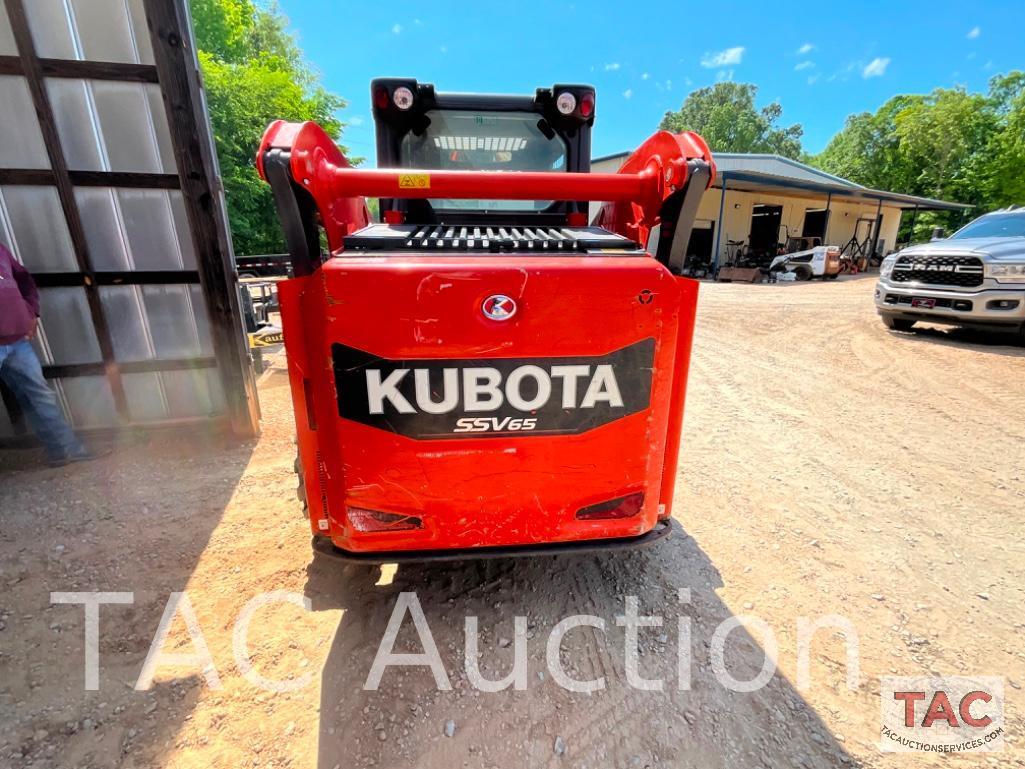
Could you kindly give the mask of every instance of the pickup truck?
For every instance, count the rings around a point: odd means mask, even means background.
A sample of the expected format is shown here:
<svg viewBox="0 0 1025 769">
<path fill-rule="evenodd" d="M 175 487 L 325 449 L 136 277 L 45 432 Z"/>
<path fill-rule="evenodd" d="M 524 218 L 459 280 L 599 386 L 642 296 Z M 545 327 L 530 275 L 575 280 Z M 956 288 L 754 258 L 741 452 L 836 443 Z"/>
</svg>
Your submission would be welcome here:
<svg viewBox="0 0 1025 769">
<path fill-rule="evenodd" d="M 978 218 L 948 237 L 909 247 L 887 257 L 881 264 L 879 280 L 875 290 L 875 305 L 885 325 L 894 330 L 909 331 L 920 321 L 1015 332 L 1025 344 L 1025 208 L 1018 207 L 994 212 Z"/>
</svg>

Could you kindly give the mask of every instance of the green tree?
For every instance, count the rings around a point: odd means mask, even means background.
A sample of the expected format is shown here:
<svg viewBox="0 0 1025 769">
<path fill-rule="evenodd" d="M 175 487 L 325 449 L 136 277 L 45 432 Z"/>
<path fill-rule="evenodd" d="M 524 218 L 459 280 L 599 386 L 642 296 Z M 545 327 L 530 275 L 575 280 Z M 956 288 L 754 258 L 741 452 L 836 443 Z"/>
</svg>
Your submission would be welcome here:
<svg viewBox="0 0 1025 769">
<path fill-rule="evenodd" d="M 991 79 L 988 94 L 972 93 L 963 88 L 937 89 L 927 95 L 901 95 L 888 100 L 877 112 L 852 115 L 820 155 L 809 159 L 813 165 L 866 186 L 975 205 L 974 215 L 1007 205 L 1025 203 L 1025 73 L 1017 71 Z M 957 213 L 920 215 L 913 239 L 923 239 L 933 225 L 958 226 L 964 217 Z"/>
<path fill-rule="evenodd" d="M 334 116 L 346 103 L 320 86 L 319 76 L 305 60 L 294 37 L 287 31 L 287 21 L 275 6 L 261 7 L 250 0 L 190 0 L 198 51 L 224 186 L 235 251 L 240 254 L 275 253 L 285 249 L 269 189 L 256 174 L 253 160 L 261 137 L 270 120 L 316 121 L 337 141 L 344 125 Z"/>
<path fill-rule="evenodd" d="M 706 140 L 713 151 L 763 153 L 776 154 L 795 159 L 801 156 L 801 138 L 804 131 L 798 123 L 785 128 L 777 125 L 782 115 L 782 107 L 776 101 L 759 110 L 755 105 L 757 87 L 749 83 L 720 82 L 711 87 L 699 89 L 689 94 L 679 110 L 666 112 L 659 127 L 673 132 L 696 131 Z"/>
<path fill-rule="evenodd" d="M 995 76 L 990 83 L 990 93 L 991 105 L 997 116 L 997 128 L 990 146 L 991 167 L 989 197 L 992 204 L 999 207 L 1011 205 L 1025 205 L 1025 72 L 1014 71 L 1006 75 Z"/>
<path fill-rule="evenodd" d="M 894 183 L 913 189 L 915 194 L 979 205 L 987 205 L 989 158 L 986 151 L 996 129 L 996 116 L 989 107 L 988 99 L 980 94 L 970 94 L 961 88 L 938 89 L 929 96 L 901 110 L 895 117 L 894 133 L 899 149 L 899 155 L 907 170 L 907 179 L 896 179 Z"/>
<path fill-rule="evenodd" d="M 896 128 L 896 119 L 901 112 L 923 101 L 924 96 L 901 96 L 892 97 L 875 113 L 859 113 L 848 117 L 843 128 L 830 142 L 821 154 L 805 158 L 809 163 L 828 172 L 873 188 L 901 191 L 910 188 L 913 172 L 901 154 Z"/>
</svg>

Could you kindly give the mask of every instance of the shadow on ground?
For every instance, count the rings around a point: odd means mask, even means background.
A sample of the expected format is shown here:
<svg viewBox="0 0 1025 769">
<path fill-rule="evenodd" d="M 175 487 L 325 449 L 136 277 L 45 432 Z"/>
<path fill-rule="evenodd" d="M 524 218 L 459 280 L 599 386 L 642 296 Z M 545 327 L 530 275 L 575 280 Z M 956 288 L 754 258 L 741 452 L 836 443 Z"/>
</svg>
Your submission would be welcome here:
<svg viewBox="0 0 1025 769">
<path fill-rule="evenodd" d="M 790 682 L 777 674 L 756 693 L 735 693 L 717 683 L 710 664 L 709 645 L 716 626 L 734 616 L 715 594 L 721 577 L 694 539 L 679 532 L 650 551 L 399 566 L 389 584 L 375 584 L 378 572 L 317 558 L 309 568 L 306 592 L 316 609 L 345 609 L 322 674 L 318 767 L 324 769 L 343 767 L 556 767 L 832 767 L 853 762 Z M 415 591 L 454 688 L 438 692 L 431 672 L 425 667 L 389 668 L 377 692 L 364 690 L 364 684 L 400 592 Z M 514 614 L 528 617 L 527 690 L 484 693 L 471 687 L 465 677 L 463 623 L 466 615 L 479 618 L 482 674 L 498 680 L 511 670 Z M 624 629 L 615 625 L 627 595 L 639 596 L 641 613 L 664 617 L 663 627 L 641 630 L 640 673 L 647 678 L 664 678 L 664 691 L 642 691 L 627 685 L 624 660 Z M 582 680 L 604 677 L 605 688 L 592 694 L 573 693 L 557 685 L 545 663 L 545 647 L 553 625 L 572 614 L 590 614 L 606 620 L 606 631 L 579 626 L 565 635 L 561 657 L 570 676 Z M 762 668 L 765 654 L 742 626 L 730 634 L 725 657 L 728 671 L 739 680 L 753 679 Z M 691 624 L 693 662 L 691 689 L 679 689 L 677 671 L 678 621 L 681 617 Z M 417 654 L 422 648 L 407 614 L 395 650 Z M 691 590 L 690 604 L 680 603 L 679 589 Z"/>
<path fill-rule="evenodd" d="M 941 344 L 946 346 L 964 348 L 1005 356 L 1025 358 L 1025 338 L 1012 332 L 1002 332 L 947 326 L 918 324 L 911 332 L 889 332 L 894 336 L 910 342 Z"/>
<path fill-rule="evenodd" d="M 142 694 L 132 690 L 170 594 L 183 589 L 247 466 L 253 447 L 197 431 L 197 435 L 172 438 L 156 434 L 118 445 L 109 457 L 54 470 L 40 465 L 38 451 L 2 452 L 0 478 L 0 670 L 0 765 L 29 767 L 132 766 L 138 753 L 163 749 L 172 742 L 199 698 L 200 676 L 182 677 Z M 100 608 L 99 691 L 84 691 L 84 607 L 50 604 L 53 591 L 113 591 L 134 593 L 133 604 L 104 606 Z"/>
</svg>

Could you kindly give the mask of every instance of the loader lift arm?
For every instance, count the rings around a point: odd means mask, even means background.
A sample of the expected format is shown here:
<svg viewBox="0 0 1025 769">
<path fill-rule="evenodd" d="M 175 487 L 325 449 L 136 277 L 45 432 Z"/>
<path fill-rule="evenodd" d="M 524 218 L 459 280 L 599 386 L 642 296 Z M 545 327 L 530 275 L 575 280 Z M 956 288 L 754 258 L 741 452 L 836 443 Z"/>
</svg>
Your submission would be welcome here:
<svg viewBox="0 0 1025 769">
<path fill-rule="evenodd" d="M 618 173 L 572 173 L 564 172 L 353 169 L 329 136 L 317 124 L 274 121 L 266 131 L 255 159 L 260 176 L 270 184 L 296 277 L 316 271 L 322 261 L 319 225 L 324 229 L 332 256 L 344 250 L 344 239 L 371 223 L 365 197 L 418 198 L 605 201 L 596 224 L 644 247 L 655 229 L 660 236 L 654 256 L 674 274 L 680 276 L 694 219 L 702 194 L 714 181 L 715 167 L 710 150 L 698 134 L 657 131 L 631 155 Z"/>
</svg>

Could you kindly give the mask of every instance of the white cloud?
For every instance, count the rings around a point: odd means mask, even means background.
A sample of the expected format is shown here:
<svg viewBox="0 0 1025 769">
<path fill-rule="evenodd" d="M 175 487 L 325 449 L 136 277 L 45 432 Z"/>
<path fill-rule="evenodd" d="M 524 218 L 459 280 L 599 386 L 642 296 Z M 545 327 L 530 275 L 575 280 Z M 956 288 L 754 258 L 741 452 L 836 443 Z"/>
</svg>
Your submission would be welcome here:
<svg viewBox="0 0 1025 769">
<path fill-rule="evenodd" d="M 821 77 L 821 74 L 817 73 L 808 77 L 807 80 L 808 85 L 813 85 L 817 83 Z"/>
<path fill-rule="evenodd" d="M 867 78 L 876 77 L 884 75 L 891 60 L 889 57 L 877 57 L 870 62 L 862 71 L 863 78 Z"/>
<path fill-rule="evenodd" d="M 711 52 L 707 53 L 702 57 L 700 62 L 703 67 L 712 69 L 741 63 L 745 48 L 741 46 L 728 48 L 718 52 Z"/>
<path fill-rule="evenodd" d="M 632 89 L 628 89 L 623 92 L 623 97 L 628 100 L 632 97 L 633 93 Z"/>
<path fill-rule="evenodd" d="M 447 54 L 448 50 L 448 48 L 446 45 L 442 45 L 438 47 L 441 54 Z"/>
<path fill-rule="evenodd" d="M 614 71 L 619 70 L 621 66 L 619 62 L 614 62 L 610 63 L 606 63 L 604 66 L 605 71 Z"/>
<path fill-rule="evenodd" d="M 794 71 L 801 71 L 815 66 L 814 62 L 807 60 L 800 62 L 794 67 Z"/>
<path fill-rule="evenodd" d="M 846 66 L 830 75 L 826 80 L 826 82 L 833 82 L 839 80 L 846 83 L 854 72 L 863 68 L 863 62 L 859 61 L 851 61 Z"/>
<path fill-rule="evenodd" d="M 975 39 L 979 37 L 981 33 L 981 29 L 979 26 L 975 26 L 967 33 L 966 37 L 969 39 Z"/>
<path fill-rule="evenodd" d="M 731 81 L 733 78 L 734 72 L 733 68 L 728 70 L 719 70 L 716 74 L 716 82 L 727 81 Z"/>
<path fill-rule="evenodd" d="M 359 116 L 352 116 L 348 121 L 349 126 L 359 126 L 363 125 L 364 121 L 363 117 Z"/>
<path fill-rule="evenodd" d="M 397 23 L 392 26 L 391 30 L 393 34 L 398 35 L 402 33 L 403 27 Z"/>
<path fill-rule="evenodd" d="M 815 49 L 815 45 L 810 43 L 805 43 L 797 49 L 797 55 L 804 55 L 810 52 Z"/>
<path fill-rule="evenodd" d="M 647 72 L 645 72 L 641 74 L 641 80 L 644 81 L 648 80 L 650 78 L 650 74 Z"/>
<path fill-rule="evenodd" d="M 422 23 L 421 19 L 417 18 L 414 19 L 414 23 L 416 26 L 420 26 L 423 24 Z"/>
</svg>

